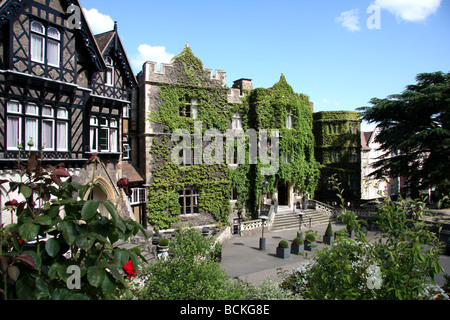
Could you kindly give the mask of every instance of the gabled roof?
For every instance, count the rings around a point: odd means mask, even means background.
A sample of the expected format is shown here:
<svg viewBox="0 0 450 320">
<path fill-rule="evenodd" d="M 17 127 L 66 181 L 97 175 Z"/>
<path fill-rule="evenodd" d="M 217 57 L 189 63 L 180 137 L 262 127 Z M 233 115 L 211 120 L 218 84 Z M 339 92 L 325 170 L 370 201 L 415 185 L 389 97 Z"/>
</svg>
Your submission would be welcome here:
<svg viewBox="0 0 450 320">
<path fill-rule="evenodd" d="M 361 135 L 361 142 L 362 150 L 370 150 L 369 144 L 370 142 L 370 140 L 373 134 L 373 132 L 362 132 Z"/>
<path fill-rule="evenodd" d="M 114 52 L 114 56 L 119 62 L 125 77 L 127 79 L 129 87 L 133 88 L 137 86 L 137 81 L 135 76 L 123 45 L 117 30 L 117 22 L 116 22 L 113 30 L 96 35 L 95 34 L 95 39 L 100 50 L 102 55 L 103 59 L 112 51 Z"/>
</svg>

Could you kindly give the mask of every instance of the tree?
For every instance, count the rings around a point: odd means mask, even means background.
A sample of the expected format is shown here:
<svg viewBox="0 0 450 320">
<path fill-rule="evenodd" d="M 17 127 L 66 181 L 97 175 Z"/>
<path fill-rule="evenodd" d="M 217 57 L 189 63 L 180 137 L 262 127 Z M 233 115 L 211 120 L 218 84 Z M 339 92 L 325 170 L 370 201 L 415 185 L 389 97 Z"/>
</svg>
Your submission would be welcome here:
<svg viewBox="0 0 450 320">
<path fill-rule="evenodd" d="M 376 141 L 381 144 L 381 148 L 386 151 L 385 156 L 379 159 L 373 166 L 377 169 L 372 175 L 377 178 L 386 177 L 402 177 L 406 179 L 405 184 L 411 195 L 416 196 L 423 190 L 435 187 L 440 190 L 441 194 L 448 194 L 450 187 L 450 180 L 443 173 L 450 171 L 450 73 L 435 72 L 437 73 L 422 73 L 417 76 L 417 84 L 407 86 L 403 93 L 391 95 L 384 99 L 375 98 L 371 100 L 372 107 L 364 107 L 359 109 L 362 113 L 362 118 L 370 123 L 376 123 L 379 131 Z"/>
</svg>

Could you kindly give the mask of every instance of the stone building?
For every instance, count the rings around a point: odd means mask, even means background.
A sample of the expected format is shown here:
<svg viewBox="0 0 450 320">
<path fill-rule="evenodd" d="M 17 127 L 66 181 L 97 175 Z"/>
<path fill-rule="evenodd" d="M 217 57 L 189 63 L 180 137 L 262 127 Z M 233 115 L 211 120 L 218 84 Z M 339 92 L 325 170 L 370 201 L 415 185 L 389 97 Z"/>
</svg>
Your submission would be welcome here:
<svg viewBox="0 0 450 320">
<path fill-rule="evenodd" d="M 163 64 L 158 72 L 156 62 L 146 62 L 137 77 L 138 85 L 133 101 L 131 127 L 131 146 L 132 162 L 145 178 L 148 195 L 148 222 L 157 229 L 175 228 L 178 224 L 211 225 L 223 223 L 238 223 L 241 219 L 257 217 L 262 202 L 270 202 L 273 197 L 280 197 L 280 203 L 292 208 L 299 194 L 308 191 L 313 195 L 319 174 L 318 165 L 314 159 L 314 138 L 312 134 L 312 110 L 308 97 L 294 93 L 283 75 L 279 82 L 269 89 L 254 89 L 251 80 L 243 78 L 236 81 L 230 89 L 226 84 L 226 73 L 220 69 L 215 72 L 205 69 L 201 60 L 194 56 L 188 44 L 181 54 L 173 58 L 170 64 Z M 252 161 L 251 150 L 260 150 L 260 144 L 253 143 L 249 133 L 255 132 L 258 139 L 260 131 L 264 130 L 270 133 L 273 128 L 283 136 L 270 136 L 267 142 L 275 141 L 282 153 L 276 160 L 276 173 L 265 175 L 261 173 L 267 168 L 259 160 Z M 183 142 L 183 147 L 175 149 Z"/>
<path fill-rule="evenodd" d="M 0 2 L 0 179 L 18 179 L 17 166 L 21 145 L 24 151 L 20 153 L 21 161 L 26 162 L 29 155 L 36 153 L 41 155 L 42 164 L 53 166 L 62 165 L 71 173 L 73 181 L 87 183 L 92 177 L 93 165 L 88 165 L 87 160 L 97 153 L 100 160 L 97 170 L 95 182 L 103 186 L 107 193 L 97 192 L 88 197 L 111 200 L 125 218 L 134 217 L 130 204 L 130 200 L 117 185 L 118 180 L 124 177 L 124 172 L 134 176 L 136 171 L 129 167 L 124 171 L 123 145 L 128 143 L 128 123 L 124 120 L 129 112 L 132 91 L 137 83 L 118 33 L 117 26 L 112 31 L 99 35 L 93 35 L 78 1 L 54 0 L 7 0 Z M 1 205 L 19 196 L 1 189 Z M 73 14 L 71 5 L 79 10 L 78 24 L 68 23 Z M 108 213 L 102 208 L 102 215 Z M 15 221 L 1 221 L 7 224 Z"/>
<path fill-rule="evenodd" d="M 362 179 L 361 190 L 361 200 L 371 200 L 388 196 L 394 198 L 400 194 L 401 188 L 401 178 L 391 178 L 387 177 L 383 179 L 378 179 L 370 175 L 375 171 L 373 164 L 385 156 L 385 152 L 381 149 L 381 145 L 375 140 L 378 133 L 377 128 L 373 131 L 361 133 L 361 142 L 362 146 L 361 153 L 361 175 Z"/>
<path fill-rule="evenodd" d="M 344 190 L 344 197 L 346 202 L 354 205 L 358 205 L 361 195 L 361 138 L 360 129 L 361 125 L 360 114 L 356 112 L 344 111 L 327 111 L 314 113 L 314 133 L 316 144 L 315 152 L 316 158 L 322 165 L 321 173 L 321 177 L 316 195 L 316 199 L 325 203 L 340 204 L 336 195 L 338 191 L 334 187 L 334 181 L 340 184 L 340 188 Z M 333 177 L 337 179 L 337 181 L 333 180 Z"/>
</svg>

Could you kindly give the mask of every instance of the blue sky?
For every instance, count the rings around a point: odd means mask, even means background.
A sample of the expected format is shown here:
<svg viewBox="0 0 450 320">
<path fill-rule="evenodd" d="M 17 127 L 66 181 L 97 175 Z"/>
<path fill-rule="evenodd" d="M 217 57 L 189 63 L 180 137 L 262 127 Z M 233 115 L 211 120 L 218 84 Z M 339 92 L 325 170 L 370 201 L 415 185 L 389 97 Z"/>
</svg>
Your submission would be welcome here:
<svg viewBox="0 0 450 320">
<path fill-rule="evenodd" d="M 250 0 L 230 1 L 174 0 L 169 2 L 137 0 L 121 1 L 93 0 L 81 0 L 95 34 L 112 29 L 113 21 L 117 21 L 120 35 L 136 75 L 145 60 L 169 62 L 172 57 L 182 51 L 188 42 L 195 55 L 202 60 L 206 68 L 227 71 L 227 85 L 231 86 L 234 80 L 247 77 L 253 80 L 254 87 L 270 87 L 279 80 L 282 72 L 296 92 L 307 94 L 315 104 L 315 111 L 340 110 L 354 110 L 359 107 L 368 105 L 371 98 L 384 98 L 391 94 L 402 92 L 407 85 L 415 83 L 417 73 L 439 71 L 450 72 L 450 0 L 444 0 Z M 372 4 L 379 10 L 380 20 L 370 20 L 378 23 L 379 29 L 369 29 L 366 22 L 376 11 L 366 12 Z"/>
</svg>

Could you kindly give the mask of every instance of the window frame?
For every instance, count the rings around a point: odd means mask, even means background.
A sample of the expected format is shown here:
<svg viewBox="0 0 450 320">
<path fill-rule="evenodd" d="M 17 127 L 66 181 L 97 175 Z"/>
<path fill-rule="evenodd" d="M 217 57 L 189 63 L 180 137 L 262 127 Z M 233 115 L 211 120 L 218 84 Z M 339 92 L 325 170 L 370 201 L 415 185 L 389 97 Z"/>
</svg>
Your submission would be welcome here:
<svg viewBox="0 0 450 320">
<path fill-rule="evenodd" d="M 199 201 L 200 193 L 199 189 L 195 187 L 190 187 L 179 190 L 179 202 L 182 216 L 183 215 L 196 215 L 200 213 L 199 205 Z M 188 206 L 187 202 L 187 199 L 190 199 L 190 203 Z M 188 208 L 190 209 L 188 213 Z"/>
<path fill-rule="evenodd" d="M 30 26 L 30 57 L 31 61 L 53 67 L 57 68 L 61 68 L 61 31 L 57 27 L 51 26 L 46 27 L 42 22 L 36 20 L 32 20 Z M 55 50 L 56 58 L 55 56 L 55 61 L 50 61 L 50 52 L 54 52 L 52 51 Z M 38 39 L 40 43 L 40 48 L 35 46 L 33 39 Z M 35 57 L 35 53 L 38 48 L 40 53 L 39 57 Z M 40 31 L 36 30 L 33 26 L 37 26 L 38 24 L 42 30 Z M 50 35 L 51 31 L 54 31 L 54 35 Z M 53 44 L 56 49 L 51 49 Z"/>
</svg>

